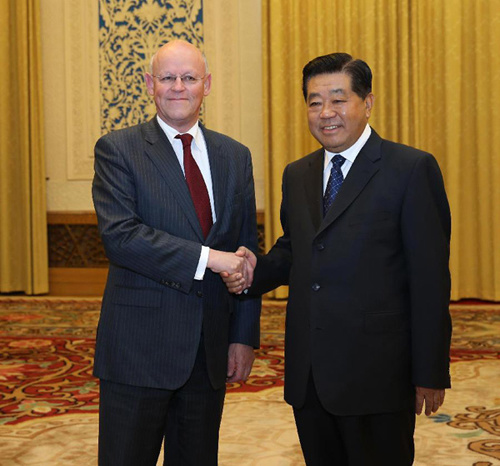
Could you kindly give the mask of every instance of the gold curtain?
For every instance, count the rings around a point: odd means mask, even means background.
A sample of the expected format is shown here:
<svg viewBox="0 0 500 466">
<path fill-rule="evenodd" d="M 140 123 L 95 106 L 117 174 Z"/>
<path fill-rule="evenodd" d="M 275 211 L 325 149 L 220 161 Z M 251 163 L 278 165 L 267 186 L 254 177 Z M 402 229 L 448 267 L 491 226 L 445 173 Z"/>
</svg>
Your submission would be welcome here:
<svg viewBox="0 0 500 466">
<path fill-rule="evenodd" d="M 472 297 L 500 301 L 500 155 L 500 107 L 493 101 L 500 77 L 500 0 L 328 0 L 263 0 L 263 53 L 266 201 L 266 247 L 270 247 L 281 233 L 279 218 L 281 175 L 286 164 L 314 150 L 319 145 L 308 133 L 305 105 L 301 93 L 301 72 L 304 65 L 316 56 L 340 50 L 367 61 L 374 74 L 375 107 L 370 123 L 382 137 L 414 146 L 433 153 L 439 162 L 444 176 L 452 212 L 452 240 L 451 251 L 452 299 Z M 276 296 L 285 297 L 281 290 Z"/>
<path fill-rule="evenodd" d="M 48 292 L 45 168 L 43 153 L 42 99 L 39 12 L 39 0 L 0 0 L 0 56 L 2 65 L 0 72 L 0 293 L 24 292 L 28 295 Z"/>
</svg>

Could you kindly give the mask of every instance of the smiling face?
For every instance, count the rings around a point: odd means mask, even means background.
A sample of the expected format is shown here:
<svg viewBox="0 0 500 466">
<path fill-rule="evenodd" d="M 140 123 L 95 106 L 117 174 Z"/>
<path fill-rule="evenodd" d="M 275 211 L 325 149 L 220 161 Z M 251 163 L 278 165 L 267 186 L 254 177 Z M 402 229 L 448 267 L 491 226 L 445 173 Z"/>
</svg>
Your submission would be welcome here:
<svg viewBox="0 0 500 466">
<path fill-rule="evenodd" d="M 153 96 L 159 117 L 170 126 L 181 132 L 185 132 L 193 126 L 198 119 L 203 98 L 209 94 L 211 85 L 211 75 L 206 73 L 205 62 L 201 53 L 195 46 L 183 41 L 174 41 L 166 44 L 159 50 L 152 63 L 152 74 L 146 73 L 145 77 L 148 93 Z M 175 79 L 175 83 L 162 83 L 158 77 L 169 76 L 184 76 L 189 75 L 195 78 L 201 78 L 190 84 L 184 82 L 180 79 Z"/>
<path fill-rule="evenodd" d="M 307 95 L 306 102 L 308 109 L 308 118 L 309 128 L 312 134 L 327 151 L 335 153 L 341 152 L 352 146 L 363 133 L 371 113 L 374 97 L 370 92 L 364 100 L 351 89 L 351 77 L 343 72 L 321 74 L 311 77 L 307 84 Z"/>
</svg>

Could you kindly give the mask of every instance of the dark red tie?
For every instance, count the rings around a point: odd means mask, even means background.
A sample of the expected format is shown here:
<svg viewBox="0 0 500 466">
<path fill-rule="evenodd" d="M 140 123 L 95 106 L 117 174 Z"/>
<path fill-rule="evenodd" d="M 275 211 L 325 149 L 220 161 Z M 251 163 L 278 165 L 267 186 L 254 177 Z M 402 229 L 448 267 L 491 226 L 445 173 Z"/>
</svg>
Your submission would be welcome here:
<svg viewBox="0 0 500 466">
<path fill-rule="evenodd" d="M 184 167 L 185 177 L 204 236 L 206 239 L 213 223 L 209 196 L 208 191 L 201 172 L 197 164 L 192 155 L 191 149 L 192 135 L 187 134 L 178 134 L 175 138 L 180 139 L 183 145 L 184 161 Z"/>
</svg>

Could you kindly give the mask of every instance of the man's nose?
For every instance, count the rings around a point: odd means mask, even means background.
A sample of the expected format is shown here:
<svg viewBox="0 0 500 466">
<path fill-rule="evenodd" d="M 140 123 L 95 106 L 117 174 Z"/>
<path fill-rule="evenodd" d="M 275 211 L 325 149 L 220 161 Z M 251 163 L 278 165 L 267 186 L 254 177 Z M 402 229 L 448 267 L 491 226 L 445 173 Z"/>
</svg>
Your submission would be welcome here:
<svg viewBox="0 0 500 466">
<path fill-rule="evenodd" d="M 177 90 L 183 90 L 185 87 L 184 83 L 181 78 L 181 76 L 176 76 L 175 81 L 172 87 L 172 89 Z"/>
<path fill-rule="evenodd" d="M 330 118 L 336 115 L 336 112 L 333 106 L 326 104 L 328 105 L 324 105 L 321 112 L 320 113 L 320 118 L 321 118 L 325 119 Z"/>
</svg>

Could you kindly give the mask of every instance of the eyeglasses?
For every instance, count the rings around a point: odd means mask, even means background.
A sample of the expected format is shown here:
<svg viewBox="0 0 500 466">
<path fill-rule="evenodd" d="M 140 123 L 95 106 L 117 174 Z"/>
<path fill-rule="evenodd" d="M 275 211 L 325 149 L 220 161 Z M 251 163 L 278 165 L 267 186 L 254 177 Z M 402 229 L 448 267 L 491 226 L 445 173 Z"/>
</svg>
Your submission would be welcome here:
<svg viewBox="0 0 500 466">
<path fill-rule="evenodd" d="M 207 76 L 199 77 L 195 77 L 191 75 L 187 74 L 188 75 L 167 75 L 163 76 L 155 75 L 151 75 L 155 78 L 157 78 L 160 83 L 169 87 L 173 87 L 176 82 L 178 77 L 180 79 L 184 86 L 188 87 L 194 85 L 200 81 L 202 81 Z"/>
</svg>

